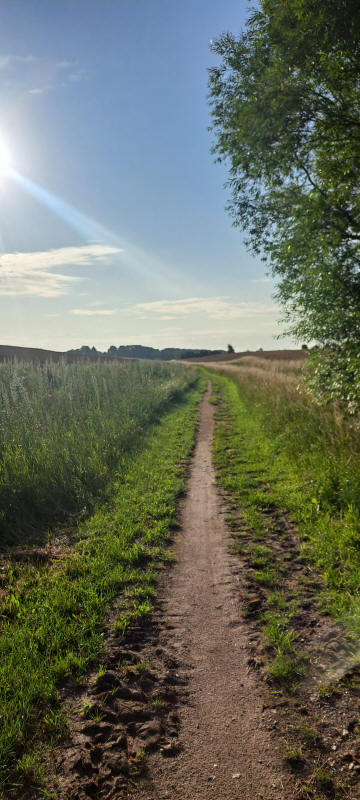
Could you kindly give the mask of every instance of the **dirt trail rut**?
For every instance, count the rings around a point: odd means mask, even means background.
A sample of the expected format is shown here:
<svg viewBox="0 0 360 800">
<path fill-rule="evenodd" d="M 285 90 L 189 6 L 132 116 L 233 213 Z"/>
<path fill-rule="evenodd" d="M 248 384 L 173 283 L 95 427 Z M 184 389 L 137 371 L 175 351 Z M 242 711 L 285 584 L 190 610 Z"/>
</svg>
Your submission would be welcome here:
<svg viewBox="0 0 360 800">
<path fill-rule="evenodd" d="M 159 641 L 176 654 L 179 677 L 187 678 L 186 697 L 179 711 L 181 723 L 178 755 L 168 758 L 158 752 L 148 756 L 146 777 L 133 796 L 145 800 L 178 800 L 234 800 L 238 798 L 245 800 L 284 800 L 290 796 L 277 744 L 262 713 L 263 693 L 248 665 L 249 654 L 247 634 L 242 622 L 239 595 L 240 561 L 231 552 L 231 541 L 224 520 L 224 511 L 216 488 L 211 452 L 214 429 L 214 407 L 209 403 L 210 385 L 201 405 L 198 436 L 182 516 L 182 528 L 175 545 L 176 563 L 169 575 L 162 599 L 162 622 Z"/>
</svg>

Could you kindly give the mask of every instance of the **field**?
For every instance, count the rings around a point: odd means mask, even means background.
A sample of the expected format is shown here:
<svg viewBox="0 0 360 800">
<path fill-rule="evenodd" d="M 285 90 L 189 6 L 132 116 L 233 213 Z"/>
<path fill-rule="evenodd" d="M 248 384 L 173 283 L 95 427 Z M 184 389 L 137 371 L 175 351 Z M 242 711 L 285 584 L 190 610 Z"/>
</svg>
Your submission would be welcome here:
<svg viewBox="0 0 360 800">
<path fill-rule="evenodd" d="M 1 786 L 37 786 L 40 782 L 42 741 L 53 742 L 67 729 L 57 686 L 69 676 L 79 677 L 102 648 L 105 616 L 112 601 L 118 597 L 117 627 L 124 633 L 132 617 L 141 618 L 150 610 L 157 570 L 164 556 L 163 545 L 175 520 L 175 499 L 182 488 L 188 455 L 193 443 L 198 393 L 194 374 L 172 365 L 127 362 L 91 364 L 47 364 L 45 368 L 24 364 L 0 366 L 0 393 L 3 415 L 0 435 L 1 457 L 1 529 L 3 552 L 1 573 L 0 708 L 2 722 L 0 740 Z"/>
<path fill-rule="evenodd" d="M 0 502 L 0 545 L 14 542 L 32 534 L 36 537 L 50 525 L 66 520 L 70 513 L 87 515 L 119 469 L 122 456 L 139 446 L 143 433 L 161 414 L 169 403 L 183 392 L 189 379 L 184 370 L 171 366 L 136 361 L 49 364 L 42 367 L 24 363 L 0 365 L 0 463 L 1 473 Z"/>
<path fill-rule="evenodd" d="M 308 356 L 308 350 L 297 349 L 299 350 L 285 350 L 265 351 L 261 350 L 255 351 L 246 351 L 235 353 L 231 353 L 205 356 L 200 359 L 196 358 L 188 359 L 189 363 L 215 363 L 222 364 L 230 362 L 236 363 L 241 360 L 252 358 L 263 360 L 274 361 L 277 363 L 281 361 L 304 362 Z"/>
<path fill-rule="evenodd" d="M 259 488 L 259 477 L 265 485 L 266 504 L 272 501 L 290 514 L 303 538 L 307 555 L 311 557 L 326 579 L 327 589 L 322 601 L 336 615 L 341 615 L 343 621 L 359 634 L 360 609 L 358 591 L 360 580 L 360 561 L 358 549 L 360 502 L 360 465 L 359 460 L 360 432 L 356 421 L 347 418 L 336 404 L 320 404 L 314 400 L 303 381 L 303 365 L 299 362 L 255 359 L 250 357 L 241 360 L 238 364 L 223 365 L 222 375 L 231 375 L 232 381 L 224 380 L 222 384 L 232 411 L 229 421 L 229 436 L 234 446 L 237 441 L 246 462 L 255 466 L 253 486 L 247 483 L 246 496 L 255 509 L 258 502 L 260 509 L 265 501 Z"/>
<path fill-rule="evenodd" d="M 359 426 L 335 404 L 319 404 L 306 387 L 306 355 L 270 359 L 266 354 L 246 355 L 198 366 L 132 361 L 0 365 L 1 543 L 0 732 L 1 798 L 69 798 L 69 781 L 79 788 L 79 796 L 126 797 L 128 780 L 140 782 L 141 800 L 152 797 L 144 768 L 149 748 L 162 761 L 160 746 L 181 753 L 174 741 L 184 742 L 185 757 L 173 758 L 170 771 L 162 769 L 156 792 L 165 794 L 175 774 L 182 793 L 185 773 L 189 794 L 204 793 L 202 764 L 214 761 L 207 734 L 209 726 L 220 744 L 218 783 L 227 791 L 228 773 L 237 754 L 235 725 L 231 747 L 227 742 L 226 719 L 238 709 L 232 686 L 244 686 L 238 736 L 249 726 L 242 756 L 243 792 L 253 771 L 262 778 L 268 797 L 273 797 L 272 777 L 262 776 L 261 746 L 251 743 L 252 731 L 258 731 L 264 749 L 272 748 L 263 721 L 278 714 L 272 767 L 290 797 L 351 797 L 360 751 L 358 744 L 360 597 L 360 501 Z M 169 570 L 169 541 L 181 524 L 183 538 L 176 546 L 176 566 Z M 200 731 L 197 751 L 186 744 L 191 712 Z M 191 694 L 186 725 L 171 722 Z M 236 621 L 226 588 L 229 584 L 240 608 Z M 232 538 L 231 573 L 223 518 Z M 211 447 L 222 505 L 220 509 L 211 464 Z M 210 379 L 211 385 L 201 406 L 198 436 L 198 404 Z M 354 765 L 348 780 L 341 770 L 345 760 Z M 239 629 L 244 637 L 243 655 L 237 652 Z M 109 656 L 109 637 L 116 637 L 115 651 Z M 122 742 L 115 767 L 112 748 Z M 178 506 L 189 479 L 185 507 Z M 124 722 L 118 723 L 114 709 L 120 709 Z M 82 742 L 91 736 L 86 754 Z M 100 692 L 101 702 L 88 700 Z M 346 736 L 338 734 L 339 719 Z M 222 706 L 223 716 L 212 712 Z"/>
</svg>

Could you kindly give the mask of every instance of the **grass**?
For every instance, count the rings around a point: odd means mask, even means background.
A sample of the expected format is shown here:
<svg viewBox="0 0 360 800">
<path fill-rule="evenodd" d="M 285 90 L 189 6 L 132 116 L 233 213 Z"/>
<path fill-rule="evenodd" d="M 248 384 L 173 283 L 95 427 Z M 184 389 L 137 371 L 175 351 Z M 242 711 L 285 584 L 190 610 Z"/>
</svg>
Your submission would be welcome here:
<svg viewBox="0 0 360 800">
<path fill-rule="evenodd" d="M 215 441 L 214 455 L 220 483 L 227 494 L 241 504 L 244 522 L 252 532 L 253 541 L 265 546 L 268 532 L 266 507 L 272 504 L 286 512 L 296 525 L 302 541 L 302 556 L 312 563 L 325 581 L 325 591 L 317 587 L 318 598 L 320 607 L 342 621 L 355 639 L 360 635 L 360 460 L 359 456 L 360 432 L 355 423 L 345 418 L 336 405 L 320 406 L 304 391 L 297 388 L 300 378 L 288 380 L 287 372 L 257 367 L 257 374 L 244 366 L 230 377 L 216 373 L 210 374 L 217 393 L 221 392 L 223 403 L 218 414 L 222 424 L 218 425 Z M 259 581 L 269 588 L 281 587 L 281 574 L 276 573 L 276 565 L 264 564 L 257 574 Z"/>
<path fill-rule="evenodd" d="M 14 781 L 15 763 L 27 765 L 30 773 L 31 758 L 43 741 L 54 740 L 65 731 L 59 687 L 70 675 L 78 679 L 101 653 L 108 611 L 117 597 L 118 620 L 123 634 L 134 621 L 137 625 L 145 620 L 150 610 L 159 570 L 166 557 L 164 546 L 176 521 L 176 501 L 183 488 L 189 456 L 193 446 L 197 415 L 196 411 L 201 392 L 198 387 L 193 387 L 180 397 L 143 438 L 141 450 L 133 448 L 127 456 L 123 453 L 111 500 L 80 526 L 72 546 L 63 549 L 60 557 L 45 563 L 8 561 L 3 574 L 1 601 L 0 672 L 0 714 L 2 721 L 0 737 L 1 788 Z"/>
<path fill-rule="evenodd" d="M 194 376 L 178 365 L 128 360 L 124 362 L 99 360 L 93 363 L 55 364 L 35 365 L 27 363 L 0 364 L 0 545 L 24 543 L 32 535 L 38 538 L 40 531 L 75 514 L 88 514 L 109 486 L 123 456 L 141 445 L 141 439 L 147 428 L 159 418 L 168 403 L 180 396 Z"/>
<path fill-rule="evenodd" d="M 302 756 L 301 749 L 295 745 L 291 747 L 287 748 L 285 752 L 283 757 L 285 762 L 294 767 L 300 764 L 302 760 Z"/>
</svg>

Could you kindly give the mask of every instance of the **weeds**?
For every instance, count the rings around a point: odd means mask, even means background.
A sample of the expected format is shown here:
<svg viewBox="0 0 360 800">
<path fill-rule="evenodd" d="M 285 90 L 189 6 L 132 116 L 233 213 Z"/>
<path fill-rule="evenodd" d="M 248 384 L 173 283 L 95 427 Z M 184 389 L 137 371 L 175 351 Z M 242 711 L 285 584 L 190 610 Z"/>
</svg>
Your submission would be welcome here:
<svg viewBox="0 0 360 800">
<path fill-rule="evenodd" d="M 314 744 L 320 744 L 322 740 L 321 734 L 312 727 L 303 724 L 299 724 L 297 729 L 299 734 L 303 741 L 309 745 Z"/>
<path fill-rule="evenodd" d="M 288 763 L 291 767 L 297 766 L 302 762 L 302 755 L 301 750 L 298 746 L 294 746 L 288 748 L 285 752 L 283 757 L 284 761 Z"/>
</svg>

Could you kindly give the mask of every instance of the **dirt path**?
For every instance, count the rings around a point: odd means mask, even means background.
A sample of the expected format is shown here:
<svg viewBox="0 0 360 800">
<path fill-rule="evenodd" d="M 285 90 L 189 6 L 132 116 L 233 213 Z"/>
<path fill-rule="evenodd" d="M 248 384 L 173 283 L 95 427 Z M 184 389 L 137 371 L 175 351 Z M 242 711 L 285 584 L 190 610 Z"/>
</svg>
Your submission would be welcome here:
<svg viewBox="0 0 360 800">
<path fill-rule="evenodd" d="M 292 794 L 286 790 L 286 779 L 278 746 L 270 731 L 269 717 L 262 714 L 263 692 L 248 665 L 249 649 L 246 630 L 241 620 L 239 593 L 240 561 L 231 551 L 231 542 L 224 520 L 224 512 L 216 489 L 211 457 L 211 449 L 214 430 L 214 408 L 209 402 L 210 387 L 201 405 L 199 431 L 182 518 L 182 530 L 175 545 L 176 561 L 163 596 L 159 644 L 176 654 L 177 676 L 187 678 L 187 696 L 180 709 L 179 753 L 169 758 L 159 751 L 148 757 L 146 776 L 136 790 L 128 795 L 147 800 L 208 800 L 233 800 L 238 797 L 244 800 L 284 800 Z"/>
</svg>

